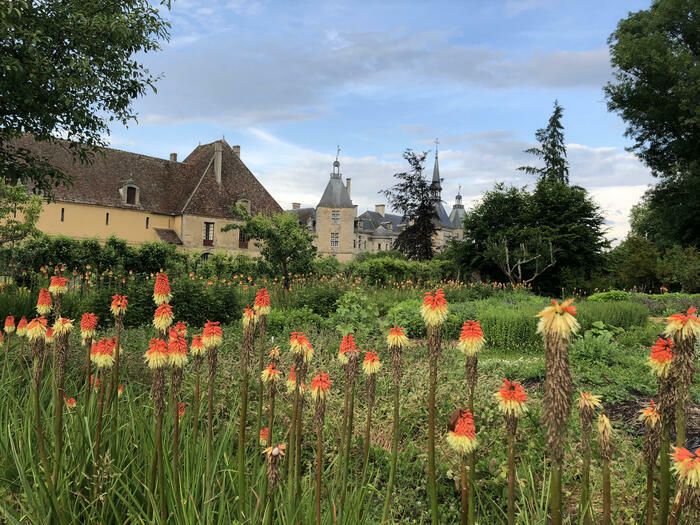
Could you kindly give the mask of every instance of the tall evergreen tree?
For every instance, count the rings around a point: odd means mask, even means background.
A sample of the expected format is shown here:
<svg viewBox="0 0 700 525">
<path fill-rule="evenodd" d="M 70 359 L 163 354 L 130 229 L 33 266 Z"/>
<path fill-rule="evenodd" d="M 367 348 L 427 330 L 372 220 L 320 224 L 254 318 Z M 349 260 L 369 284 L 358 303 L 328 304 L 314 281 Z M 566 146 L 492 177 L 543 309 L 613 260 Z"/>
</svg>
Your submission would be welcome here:
<svg viewBox="0 0 700 525">
<path fill-rule="evenodd" d="M 399 181 L 390 189 L 382 191 L 393 208 L 402 213 L 406 227 L 398 236 L 393 247 L 410 259 L 423 260 L 431 259 L 434 255 L 433 238 L 437 230 L 436 225 L 438 218 L 435 206 L 433 187 L 423 174 L 424 165 L 428 152 L 417 153 L 408 148 L 403 155 L 410 167 L 409 171 L 396 173 L 394 177 Z"/>
<path fill-rule="evenodd" d="M 553 112 L 546 127 L 538 129 L 535 134 L 539 147 L 530 148 L 524 151 L 535 156 L 543 161 L 544 167 L 523 166 L 518 168 L 519 171 L 538 176 L 540 180 L 563 182 L 569 184 L 569 170 L 562 121 L 563 109 L 555 99 Z"/>
</svg>

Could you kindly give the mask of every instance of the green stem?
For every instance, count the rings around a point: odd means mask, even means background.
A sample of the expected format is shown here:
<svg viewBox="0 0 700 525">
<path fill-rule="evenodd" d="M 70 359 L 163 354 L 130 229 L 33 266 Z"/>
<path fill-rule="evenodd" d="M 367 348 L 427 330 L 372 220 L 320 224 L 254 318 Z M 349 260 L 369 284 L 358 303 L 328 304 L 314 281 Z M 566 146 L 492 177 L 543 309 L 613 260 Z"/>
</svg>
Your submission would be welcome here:
<svg viewBox="0 0 700 525">
<path fill-rule="evenodd" d="M 302 454 L 301 454 L 303 439 L 303 421 L 304 401 L 303 396 L 300 400 L 299 414 L 296 423 L 296 443 L 294 472 L 295 482 L 295 494 L 297 498 L 301 497 L 301 485 L 302 469 L 301 464 Z"/>
<path fill-rule="evenodd" d="M 242 372 L 242 396 L 240 409 L 239 420 L 238 445 L 237 456 L 238 473 L 239 509 L 240 518 L 242 522 L 245 520 L 247 495 L 246 486 L 246 435 L 247 413 L 249 384 L 249 380 L 247 366 L 244 364 Z"/>
<path fill-rule="evenodd" d="M 670 440 L 670 434 L 668 426 L 664 425 L 662 429 L 662 438 L 660 451 L 660 473 L 659 496 L 659 509 L 657 521 L 657 525 L 666 525 L 668 520 L 669 511 L 670 485 L 670 458 L 669 454 Z"/>
<path fill-rule="evenodd" d="M 508 433 L 508 506 L 507 510 L 508 516 L 508 525 L 515 525 L 515 476 L 516 472 L 515 465 L 515 431 Z"/>
<path fill-rule="evenodd" d="M 156 416 L 156 427 L 155 431 L 156 457 L 158 477 L 158 492 L 159 504 L 161 523 L 167 523 L 168 514 L 167 509 L 167 504 L 165 494 L 165 479 L 164 458 L 162 432 L 163 422 L 163 409 L 158 409 Z"/>
<path fill-rule="evenodd" d="M 120 350 L 121 342 L 122 322 L 121 318 L 116 318 L 115 324 L 116 326 L 116 331 L 115 338 L 116 344 L 114 354 L 114 363 L 112 371 L 111 383 L 108 398 L 108 404 L 111 406 L 115 401 L 117 397 L 119 381 L 120 367 Z"/>
<path fill-rule="evenodd" d="M 256 422 L 256 432 L 255 436 L 259 436 L 262 426 L 264 398 L 264 386 L 261 375 L 265 365 L 265 349 L 266 327 L 266 316 L 260 316 L 258 323 L 258 331 L 260 344 L 259 355 L 259 366 L 257 371 L 258 383 L 258 402 Z"/>
<path fill-rule="evenodd" d="M 590 491 L 590 471 L 591 459 L 590 436 L 590 430 L 582 431 L 581 441 L 582 447 L 582 460 L 581 499 L 581 512 L 583 516 L 583 525 L 591 525 L 592 521 L 592 515 Z"/>
<path fill-rule="evenodd" d="M 196 442 L 198 438 L 198 434 L 200 413 L 200 401 L 201 395 L 200 391 L 201 387 L 201 356 L 195 356 L 195 381 L 193 407 L 193 438 Z"/>
<path fill-rule="evenodd" d="M 300 399 L 299 382 L 297 375 L 297 383 L 295 388 L 293 409 L 289 432 L 289 440 L 287 464 L 287 486 L 289 503 L 292 504 L 294 500 L 294 468 L 295 464 L 296 438 L 296 422 L 298 415 Z"/>
<path fill-rule="evenodd" d="M 602 464 L 603 486 L 603 504 L 602 525 L 611 525 L 611 491 L 610 468 L 610 463 L 609 459 L 604 459 Z"/>
<path fill-rule="evenodd" d="M 468 510 L 469 506 L 468 497 L 468 487 L 469 483 L 467 471 L 467 466 L 464 454 L 460 455 L 460 501 L 461 505 L 460 522 L 461 525 L 468 525 Z"/>
<path fill-rule="evenodd" d="M 428 488 L 430 503 L 432 524 L 436 525 L 440 524 L 439 515 L 437 494 L 436 475 L 435 442 L 435 425 L 436 409 L 435 405 L 436 395 L 437 369 L 437 348 L 430 349 L 429 380 L 428 413 Z M 435 344 L 434 335 L 431 339 L 431 345 Z"/>
<path fill-rule="evenodd" d="M 395 385 L 393 395 L 393 410 L 392 433 L 391 459 L 390 468 L 382 517 L 382 523 L 387 523 L 389 516 L 393 497 L 392 495 L 396 472 L 398 452 L 399 434 L 400 406 L 400 392 L 399 385 Z"/>
<path fill-rule="evenodd" d="M 645 514 L 646 518 L 645 525 L 653 525 L 654 515 L 654 465 L 648 465 L 646 475 L 646 510 Z"/>
<path fill-rule="evenodd" d="M 55 385 L 54 394 L 54 451 L 52 480 L 55 486 L 57 484 L 59 475 L 63 448 L 63 421 L 64 399 L 65 394 L 64 385 L 64 381 L 63 364 L 59 362 L 58 354 L 62 351 L 67 352 L 67 348 L 63 348 L 59 349 L 58 345 L 67 345 L 67 337 L 62 335 L 54 348 L 54 381 Z"/>
<path fill-rule="evenodd" d="M 339 510 L 339 514 L 342 515 L 344 508 L 347 489 L 347 485 L 349 473 L 349 468 L 352 445 L 354 422 L 354 408 L 355 394 L 354 381 L 351 381 L 350 388 L 350 392 L 348 406 L 348 419 L 347 423 L 344 455 L 343 462 L 343 469 L 341 485 L 341 496 Z"/>
<path fill-rule="evenodd" d="M 550 503 L 551 525 L 562 525 L 561 504 L 561 492 L 562 488 L 561 479 L 561 464 L 556 461 L 552 461 L 551 466 L 550 495 Z"/>
<path fill-rule="evenodd" d="M 96 496 L 100 490 L 99 481 L 101 478 L 100 472 L 101 464 L 101 441 L 103 426 L 103 421 L 105 398 L 106 382 L 102 376 L 100 383 L 100 388 L 98 396 L 98 405 L 97 422 L 94 452 L 95 471 L 97 476 L 98 481 L 94 485 L 94 492 Z"/>
<path fill-rule="evenodd" d="M 368 467 L 371 430 L 372 415 L 374 402 L 374 394 L 369 390 L 374 388 L 372 387 L 368 387 L 368 398 L 367 415 L 364 440 L 363 461 L 363 481 Z M 367 381 L 375 381 L 374 377 L 369 377 Z"/>
<path fill-rule="evenodd" d="M 179 396 L 176 387 L 178 381 L 174 376 L 179 372 L 173 368 L 171 383 L 171 399 L 173 423 L 173 455 L 172 459 L 173 479 L 175 498 L 178 509 L 180 500 L 180 449 L 179 444 L 180 438 L 179 415 Z"/>
<path fill-rule="evenodd" d="M 315 501 L 315 507 L 316 525 L 321 525 L 321 483 L 323 464 L 323 420 L 318 422 L 317 435 L 316 468 Z M 323 401 L 319 402 L 323 404 Z"/>
</svg>

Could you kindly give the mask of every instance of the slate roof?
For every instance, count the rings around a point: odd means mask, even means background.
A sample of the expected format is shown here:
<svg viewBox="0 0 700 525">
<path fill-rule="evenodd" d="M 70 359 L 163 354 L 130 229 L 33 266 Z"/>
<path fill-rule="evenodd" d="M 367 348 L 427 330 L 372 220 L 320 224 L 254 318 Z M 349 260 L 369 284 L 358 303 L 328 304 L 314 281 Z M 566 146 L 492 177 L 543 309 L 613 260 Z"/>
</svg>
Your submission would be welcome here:
<svg viewBox="0 0 700 525">
<path fill-rule="evenodd" d="M 175 231 L 171 229 L 167 229 L 155 228 L 156 233 L 159 239 L 167 243 L 178 245 L 183 245 L 182 241 L 178 235 Z"/>
<path fill-rule="evenodd" d="M 300 223 L 307 224 L 310 219 L 312 220 L 315 219 L 315 208 L 301 208 L 297 209 L 287 210 L 287 212 L 296 215 Z"/>
<path fill-rule="evenodd" d="M 438 215 L 438 219 L 442 227 L 449 228 L 453 228 L 453 224 L 445 209 L 441 201 L 436 201 L 434 206 L 437 214 Z"/>
<path fill-rule="evenodd" d="M 171 215 L 188 214 L 226 218 L 230 217 L 230 209 L 238 200 L 245 199 L 250 200 L 252 213 L 270 213 L 283 211 L 278 204 L 225 141 L 219 141 L 222 145 L 222 182 L 220 186 L 216 181 L 212 161 L 216 142 L 198 146 L 182 163 L 109 148 L 99 148 L 89 163 L 81 163 L 73 158 L 66 141 L 37 142 L 27 135 L 17 141 L 18 146 L 27 148 L 69 176 L 73 180 L 70 185 L 54 188 L 54 198 L 58 201 L 132 209 Z M 119 191 L 127 182 L 139 187 L 139 205 L 132 205 L 124 203 Z"/>
<path fill-rule="evenodd" d="M 327 208 L 355 208 L 348 191 L 340 176 L 332 175 L 316 208 L 322 207 Z"/>
</svg>

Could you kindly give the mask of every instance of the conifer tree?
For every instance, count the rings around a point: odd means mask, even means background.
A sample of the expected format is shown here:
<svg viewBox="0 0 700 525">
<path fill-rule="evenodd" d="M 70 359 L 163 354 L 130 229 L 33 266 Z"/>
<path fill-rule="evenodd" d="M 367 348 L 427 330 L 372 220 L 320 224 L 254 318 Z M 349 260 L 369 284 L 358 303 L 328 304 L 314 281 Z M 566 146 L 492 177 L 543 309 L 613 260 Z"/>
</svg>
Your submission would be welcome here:
<svg viewBox="0 0 700 525">
<path fill-rule="evenodd" d="M 539 181 L 562 182 L 568 184 L 569 180 L 569 169 L 562 123 L 563 109 L 555 99 L 553 112 L 546 127 L 538 129 L 535 134 L 540 146 L 526 149 L 525 153 L 532 154 L 544 162 L 544 167 L 522 166 L 517 169 L 539 177 Z"/>
</svg>

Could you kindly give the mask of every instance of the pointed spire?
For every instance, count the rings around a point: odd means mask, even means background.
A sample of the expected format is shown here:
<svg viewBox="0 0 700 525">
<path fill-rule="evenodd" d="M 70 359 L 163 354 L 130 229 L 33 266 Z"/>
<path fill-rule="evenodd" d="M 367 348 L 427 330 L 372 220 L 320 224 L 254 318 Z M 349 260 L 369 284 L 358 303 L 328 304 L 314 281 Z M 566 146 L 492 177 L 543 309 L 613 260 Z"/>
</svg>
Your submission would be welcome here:
<svg viewBox="0 0 700 525">
<path fill-rule="evenodd" d="M 333 163 L 333 170 L 331 174 L 331 178 L 338 178 L 338 180 L 341 176 L 340 171 L 340 167 L 339 156 L 341 149 L 339 145 L 337 147 L 336 157 L 334 162 Z"/>
<path fill-rule="evenodd" d="M 436 138 L 434 142 L 435 144 L 435 158 L 433 174 L 432 180 L 432 184 L 440 188 L 441 184 L 439 168 L 438 155 L 438 150 L 439 140 Z"/>
</svg>

